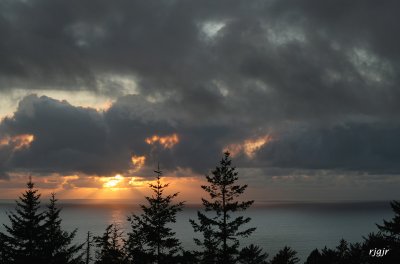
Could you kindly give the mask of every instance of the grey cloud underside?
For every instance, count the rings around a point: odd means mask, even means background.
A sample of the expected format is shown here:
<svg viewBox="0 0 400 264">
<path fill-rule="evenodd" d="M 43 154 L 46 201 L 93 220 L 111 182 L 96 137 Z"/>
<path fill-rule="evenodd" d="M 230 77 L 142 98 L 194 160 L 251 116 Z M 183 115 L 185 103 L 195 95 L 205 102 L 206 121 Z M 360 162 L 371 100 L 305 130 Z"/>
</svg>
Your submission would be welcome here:
<svg viewBox="0 0 400 264">
<path fill-rule="evenodd" d="M 251 114 L 257 120 L 291 118 L 335 118 L 353 114 L 378 115 L 393 115 L 399 113 L 399 53 L 400 39 L 397 26 L 400 21 L 396 12 L 400 4 L 396 1 L 387 1 L 383 6 L 373 1 L 328 1 L 251 1 L 168 1 L 156 4 L 146 1 L 66 1 L 42 0 L 38 1 L 1 1 L 0 32 L 2 39 L 0 46 L 0 89 L 5 90 L 13 87 L 51 89 L 87 89 L 105 93 L 119 95 L 118 88 L 102 77 L 112 75 L 132 76 L 137 79 L 141 93 L 152 95 L 159 94 L 175 102 L 187 105 L 195 114 L 203 116 L 220 111 L 221 104 L 240 116 Z M 203 32 L 204 23 L 225 23 L 213 38 Z M 228 88 L 228 99 L 220 94 L 221 86 Z M 240 109 L 231 109 L 225 103 L 240 104 Z"/>
<path fill-rule="evenodd" d="M 258 153 L 258 162 L 264 161 L 266 165 L 276 167 L 285 168 L 320 169 L 367 172 L 371 174 L 399 174 L 400 168 L 399 160 L 400 158 L 400 124 L 395 125 L 386 123 L 346 123 L 348 124 L 337 125 L 333 127 L 315 128 L 300 128 L 296 131 L 283 133 L 278 141 L 272 142 Z"/>
<path fill-rule="evenodd" d="M 51 173 L 59 173 L 63 174 L 80 173 L 91 175 L 112 175 L 118 173 L 127 173 L 132 170 L 131 155 L 146 156 L 148 168 L 138 173 L 145 176 L 151 175 L 151 167 L 160 161 L 164 169 L 170 172 L 175 170 L 179 167 L 192 169 L 195 173 L 204 173 L 215 165 L 224 147 L 231 143 L 252 136 L 247 128 L 240 128 L 240 124 L 211 124 L 203 126 L 188 124 L 186 120 L 170 116 L 170 120 L 161 116 L 170 114 L 164 111 L 161 103 L 148 103 L 142 96 L 134 95 L 121 98 L 108 110 L 102 113 L 90 108 L 75 107 L 64 101 L 59 101 L 43 96 L 31 95 L 23 99 L 14 115 L 3 120 L 0 126 L 0 135 L 10 137 L 26 134 L 33 134 L 35 139 L 29 147 L 16 150 L 11 146 L 0 146 L 0 166 L 4 178 L 7 172 L 22 170 L 44 174 Z M 261 148 L 252 159 L 243 154 L 236 157 L 235 162 L 239 167 L 256 168 L 281 168 L 287 173 L 287 169 L 300 170 L 330 170 L 363 172 L 373 174 L 398 174 L 400 170 L 399 160 L 400 156 L 400 126 L 381 122 L 352 123 L 327 126 L 311 126 L 307 124 L 290 124 L 279 130 L 275 130 L 273 140 Z M 156 144 L 151 146 L 145 142 L 146 138 L 156 134 L 161 136 L 170 135 L 177 132 L 180 140 L 172 149 L 166 149 Z M 127 101 L 137 103 L 127 105 Z"/>
<path fill-rule="evenodd" d="M 171 150 L 159 151 L 169 168 L 188 167 L 202 173 L 214 164 L 224 145 L 264 133 L 276 134 L 275 140 L 261 149 L 254 160 L 249 160 L 243 155 L 237 158 L 238 165 L 258 167 L 268 166 L 284 168 L 348 170 L 375 173 L 399 173 L 399 140 L 400 88 L 399 73 L 400 57 L 399 10 L 400 2 L 396 1 L 329 1 L 167 1 L 154 3 L 150 1 L 62 1 L 58 0 L 20 1 L 4 1 L 0 2 L 0 88 L 3 92 L 17 88 L 31 89 L 89 90 L 120 98 L 106 113 L 76 107 L 48 98 L 26 97 L 13 117 L 3 120 L 0 132 L 12 134 L 31 133 L 37 137 L 29 149 L 11 155 L 3 148 L 0 152 L 0 176 L 15 168 L 33 169 L 39 171 L 78 171 L 89 174 L 111 174 L 129 169 L 131 152 L 143 155 L 152 152 L 143 139 L 153 133 L 166 134 L 177 132 L 182 141 Z M 122 96 L 121 88 L 106 76 L 124 76 L 137 80 L 139 96 Z M 155 103 L 147 102 L 149 97 L 163 99 Z"/>
<path fill-rule="evenodd" d="M 90 175 L 108 176 L 118 173 L 126 173 L 134 168 L 131 159 L 131 155 L 146 156 L 148 166 L 154 166 L 159 160 L 164 169 L 171 171 L 178 167 L 189 168 L 196 172 L 204 172 L 204 168 L 211 166 L 219 157 L 226 141 L 233 137 L 234 133 L 227 134 L 228 130 L 224 127 L 215 126 L 203 127 L 195 127 L 185 124 L 171 124 L 161 119 L 151 118 L 151 116 L 157 117 L 157 113 L 163 114 L 151 103 L 143 103 L 144 99 L 139 96 L 130 96 L 132 101 L 143 101 L 138 109 L 133 105 L 126 105 L 123 98 L 114 104 L 108 111 L 99 113 L 95 109 L 75 107 L 64 101 L 59 101 L 43 96 L 39 98 L 35 94 L 24 98 L 19 104 L 19 108 L 12 117 L 5 118 L 0 125 L 0 133 L 3 137 L 30 134 L 34 135 L 35 139 L 28 147 L 15 150 L 10 146 L 0 146 L 0 167 L 5 171 L 22 170 L 45 174 L 52 173 L 59 173 L 67 175 L 73 173 L 82 173 Z M 180 142 L 171 149 L 166 149 L 158 144 L 150 145 L 146 143 L 145 139 L 154 135 L 167 136 L 178 132 Z M 140 173 L 149 175 L 151 168 Z"/>
</svg>

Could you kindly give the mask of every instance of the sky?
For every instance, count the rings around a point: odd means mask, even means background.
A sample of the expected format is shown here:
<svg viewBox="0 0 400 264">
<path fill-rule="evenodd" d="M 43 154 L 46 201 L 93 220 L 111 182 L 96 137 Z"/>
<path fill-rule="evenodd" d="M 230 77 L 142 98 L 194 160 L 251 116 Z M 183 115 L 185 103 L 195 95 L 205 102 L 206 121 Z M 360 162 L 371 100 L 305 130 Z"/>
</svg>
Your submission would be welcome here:
<svg viewBox="0 0 400 264">
<path fill-rule="evenodd" d="M 180 191 L 182 199 L 195 202 L 203 195 L 200 186 L 204 181 L 204 175 L 217 166 L 225 150 L 229 151 L 239 174 L 240 182 L 249 185 L 246 196 L 257 201 L 276 200 L 375 200 L 400 199 L 400 73 L 399 1 L 346 0 L 280 0 L 250 1 L 206 0 L 202 1 L 66 0 L 0 0 L 0 198 L 14 198 L 24 187 L 30 174 L 44 195 L 54 191 L 66 199 L 137 198 L 146 193 L 148 182 L 154 179 L 153 169 L 159 164 L 172 191 Z"/>
</svg>

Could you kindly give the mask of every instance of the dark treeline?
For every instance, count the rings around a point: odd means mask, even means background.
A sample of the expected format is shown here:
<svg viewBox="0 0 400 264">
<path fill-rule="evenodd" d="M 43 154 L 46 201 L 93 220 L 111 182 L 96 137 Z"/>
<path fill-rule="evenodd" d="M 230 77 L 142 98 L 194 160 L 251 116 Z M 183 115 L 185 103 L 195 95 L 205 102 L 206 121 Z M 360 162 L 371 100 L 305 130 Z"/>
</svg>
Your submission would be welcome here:
<svg viewBox="0 0 400 264">
<path fill-rule="evenodd" d="M 5 232 L 0 234 L 0 263 L 19 264 L 37 263 L 66 264 L 132 264 L 168 263 L 241 264 L 294 264 L 300 262 L 295 250 L 287 246 L 271 257 L 257 245 L 240 246 L 240 239 L 251 236 L 255 229 L 247 227 L 251 220 L 240 213 L 249 208 L 255 201 L 242 201 L 240 197 L 248 186 L 238 184 L 238 173 L 231 163 L 230 155 L 226 152 L 218 166 L 206 178 L 208 184 L 200 187 L 207 193 L 207 198 L 202 199 L 202 210 L 197 211 L 197 219 L 189 220 L 194 230 L 202 238 L 195 238 L 198 249 L 194 251 L 185 250 L 180 241 L 176 238 L 175 233 L 169 226 L 176 221 L 176 214 L 184 208 L 184 202 L 175 201 L 179 194 L 164 194 L 168 185 L 161 182 L 162 173 L 159 168 L 155 171 L 157 175 L 155 183 L 149 185 L 153 194 L 146 197 L 146 204 L 141 205 L 141 214 L 134 214 L 128 217 L 130 229 L 125 235 L 116 223 L 107 226 L 103 234 L 94 236 L 88 232 L 86 243 L 76 245 L 73 241 L 77 231 L 69 232 L 62 229 L 62 221 L 55 194 L 52 195 L 44 211 L 40 207 L 40 196 L 31 179 L 27 184 L 27 189 L 17 201 L 15 211 L 7 213 L 10 221 L 9 225 L 4 224 Z M 349 243 L 342 239 L 336 248 L 323 248 L 312 250 L 304 264 L 339 264 L 400 263 L 400 202 L 393 201 L 391 205 L 395 215 L 392 220 L 384 221 L 382 225 L 377 225 L 379 232 L 368 234 L 360 243 Z"/>
</svg>

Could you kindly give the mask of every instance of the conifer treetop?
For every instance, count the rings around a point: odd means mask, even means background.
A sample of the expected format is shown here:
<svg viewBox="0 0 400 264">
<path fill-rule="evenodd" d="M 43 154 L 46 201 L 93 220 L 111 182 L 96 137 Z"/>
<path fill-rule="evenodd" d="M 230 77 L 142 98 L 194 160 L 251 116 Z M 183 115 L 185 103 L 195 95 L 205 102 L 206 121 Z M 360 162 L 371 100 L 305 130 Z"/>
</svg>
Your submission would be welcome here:
<svg viewBox="0 0 400 264">
<path fill-rule="evenodd" d="M 208 193 L 210 199 L 202 198 L 202 202 L 205 212 L 197 211 L 198 221 L 189 220 L 195 232 L 202 232 L 204 240 L 195 238 L 195 243 L 203 248 L 203 261 L 211 263 L 219 262 L 223 264 L 234 263 L 234 256 L 239 254 L 239 238 L 243 237 L 247 237 L 255 231 L 255 228 L 248 228 L 243 230 L 243 226 L 250 222 L 251 218 L 242 216 L 235 215 L 235 212 L 247 210 L 253 204 L 254 200 L 246 201 L 240 201 L 239 197 L 243 194 L 248 185 L 241 185 L 237 183 L 238 179 L 238 173 L 232 163 L 229 152 L 225 152 L 223 157 L 216 168 L 209 174 L 205 176 L 209 185 L 202 185 L 201 188 Z"/>
</svg>

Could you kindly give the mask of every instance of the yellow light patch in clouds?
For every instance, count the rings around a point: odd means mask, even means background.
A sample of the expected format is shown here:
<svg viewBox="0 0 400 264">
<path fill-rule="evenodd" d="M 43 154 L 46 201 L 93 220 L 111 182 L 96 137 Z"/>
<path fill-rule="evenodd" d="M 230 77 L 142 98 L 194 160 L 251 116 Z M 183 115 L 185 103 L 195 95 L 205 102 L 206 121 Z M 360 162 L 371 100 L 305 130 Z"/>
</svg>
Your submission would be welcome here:
<svg viewBox="0 0 400 264">
<path fill-rule="evenodd" d="M 103 111 L 103 112 L 107 111 L 113 106 L 114 102 L 111 100 L 106 100 L 106 101 L 96 106 L 95 107 L 96 110 L 100 112 Z"/>
<path fill-rule="evenodd" d="M 179 143 L 179 138 L 177 134 L 175 133 L 171 135 L 162 136 L 154 135 L 145 139 L 145 142 L 150 145 L 153 145 L 157 143 L 161 145 L 162 147 L 170 149 L 171 148 L 178 143 Z"/>
<path fill-rule="evenodd" d="M 117 190 L 124 189 L 128 189 L 134 187 L 141 187 L 150 182 L 144 178 L 140 177 L 125 177 L 119 174 L 118 174 L 113 177 L 95 177 L 95 179 L 100 181 L 104 183 L 103 184 L 102 187 L 106 189 Z"/>
<path fill-rule="evenodd" d="M 138 177 L 131 177 L 131 180 L 129 181 L 129 185 L 136 187 L 141 187 L 145 185 L 145 183 L 147 183 L 150 181 L 146 181 L 144 178 Z"/>
<path fill-rule="evenodd" d="M 138 156 L 134 155 L 131 157 L 132 163 L 135 167 L 135 171 L 137 171 L 141 169 L 145 164 L 146 158 L 145 156 Z"/>
<path fill-rule="evenodd" d="M 118 174 L 118 175 L 115 176 L 110 178 L 103 178 L 102 181 L 104 181 L 103 187 L 108 188 L 114 188 L 118 186 L 122 181 L 123 183 L 124 177 Z"/>
<path fill-rule="evenodd" d="M 232 157 L 234 157 L 240 154 L 240 153 L 244 153 L 248 158 L 252 158 L 255 156 L 257 151 L 262 147 L 267 144 L 272 140 L 271 136 L 267 134 L 267 135 L 260 137 L 252 139 L 247 139 L 242 142 L 238 143 L 234 143 L 229 145 L 225 147 L 224 151 L 227 151 L 231 153 Z"/>
<path fill-rule="evenodd" d="M 33 142 L 35 138 L 34 135 L 30 134 L 20 134 L 22 135 L 12 136 L 13 137 L 8 136 L 4 137 L 1 139 L 0 140 L 0 147 L 3 146 L 13 146 L 14 150 L 18 150 L 20 149 L 29 147 L 32 142 Z"/>
</svg>

